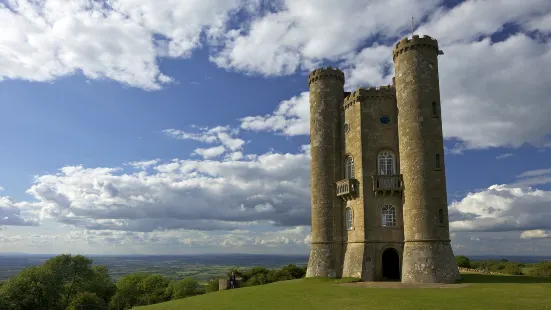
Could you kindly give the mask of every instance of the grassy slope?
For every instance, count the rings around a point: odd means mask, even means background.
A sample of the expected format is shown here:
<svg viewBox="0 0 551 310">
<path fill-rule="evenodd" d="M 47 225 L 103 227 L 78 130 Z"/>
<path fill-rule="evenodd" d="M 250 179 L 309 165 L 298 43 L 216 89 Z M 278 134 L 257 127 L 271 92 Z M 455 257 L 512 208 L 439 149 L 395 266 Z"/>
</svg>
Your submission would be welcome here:
<svg viewBox="0 0 551 310">
<path fill-rule="evenodd" d="M 526 310 L 551 309 L 551 278 L 534 278 L 522 276 L 497 276 L 470 274 L 464 274 L 464 283 L 473 283 L 467 287 L 457 288 L 429 288 L 401 289 L 350 287 L 338 286 L 333 284 L 334 280 L 324 279 L 304 279 L 279 282 L 265 285 L 218 292 L 168 302 L 154 305 L 136 308 L 142 310 L 213 309 L 219 310 L 226 309 L 336 309 L 340 310 L 353 309 L 464 309 L 472 310 L 479 309 L 521 309 Z"/>
</svg>

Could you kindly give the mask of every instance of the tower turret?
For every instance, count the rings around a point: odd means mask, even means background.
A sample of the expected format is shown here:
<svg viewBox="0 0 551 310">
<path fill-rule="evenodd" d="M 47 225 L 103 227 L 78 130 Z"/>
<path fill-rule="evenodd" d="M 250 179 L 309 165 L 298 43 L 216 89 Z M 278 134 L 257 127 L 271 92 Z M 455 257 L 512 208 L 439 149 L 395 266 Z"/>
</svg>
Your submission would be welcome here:
<svg viewBox="0 0 551 310">
<path fill-rule="evenodd" d="M 311 195 L 312 231 L 311 250 L 306 277 L 335 277 L 337 273 L 335 262 L 334 225 L 334 211 L 341 205 L 335 193 L 335 182 L 339 180 L 338 169 L 340 162 L 340 125 L 340 109 L 343 103 L 344 89 L 344 75 L 342 71 L 330 67 L 314 70 L 309 76 L 310 100 L 310 135 L 311 169 Z"/>
<path fill-rule="evenodd" d="M 399 153 L 404 186 L 403 220 L 404 224 L 404 243 L 402 270 L 402 283 L 453 283 L 460 277 L 450 242 L 442 127 L 440 107 L 440 99 L 438 65 L 437 57 L 440 53 L 437 41 L 428 36 L 420 37 L 416 35 L 409 39 L 405 38 L 396 44 L 393 53 L 395 69 L 395 81 L 398 115 Z"/>
</svg>

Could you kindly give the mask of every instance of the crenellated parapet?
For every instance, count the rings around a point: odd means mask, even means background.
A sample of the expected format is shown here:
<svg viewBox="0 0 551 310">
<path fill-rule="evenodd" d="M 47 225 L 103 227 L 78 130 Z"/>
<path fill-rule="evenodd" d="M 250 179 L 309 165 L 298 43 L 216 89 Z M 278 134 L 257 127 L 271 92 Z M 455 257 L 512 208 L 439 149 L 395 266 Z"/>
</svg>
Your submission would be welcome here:
<svg viewBox="0 0 551 310">
<path fill-rule="evenodd" d="M 340 70 L 337 68 L 333 68 L 329 66 L 328 67 L 320 68 L 314 70 L 310 73 L 308 81 L 308 85 L 309 85 L 313 82 L 323 78 L 333 78 L 340 81 L 344 84 L 345 78 L 344 73 Z"/>
<path fill-rule="evenodd" d="M 438 53 L 438 41 L 435 39 L 427 35 L 421 37 L 415 34 L 411 39 L 405 38 L 398 42 L 395 46 L 393 53 L 393 61 L 401 54 L 409 50 L 419 48 L 424 48 L 434 50 L 435 53 Z"/>
<path fill-rule="evenodd" d="M 364 88 L 360 88 L 355 91 L 351 93 L 344 99 L 344 103 L 343 108 L 346 109 L 353 105 L 354 103 L 359 102 L 363 100 L 383 99 L 392 99 L 396 97 L 395 87 L 392 85 L 388 85 L 386 86 L 372 87 Z"/>
</svg>

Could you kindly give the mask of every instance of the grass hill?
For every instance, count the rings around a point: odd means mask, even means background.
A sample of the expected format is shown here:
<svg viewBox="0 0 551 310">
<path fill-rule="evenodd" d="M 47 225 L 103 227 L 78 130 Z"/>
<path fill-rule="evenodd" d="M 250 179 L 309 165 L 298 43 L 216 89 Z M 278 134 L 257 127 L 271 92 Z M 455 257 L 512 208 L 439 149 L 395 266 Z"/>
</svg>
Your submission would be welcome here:
<svg viewBox="0 0 551 310">
<path fill-rule="evenodd" d="M 220 310 L 225 309 L 297 309 L 301 310 L 312 309 L 440 309 L 527 309 L 531 310 L 544 309 L 551 309 L 551 278 L 519 276 L 507 276 L 472 274 L 463 274 L 463 285 L 454 285 L 444 288 L 378 288 L 366 287 L 359 283 L 351 285 L 342 283 L 348 281 L 327 279 L 302 279 L 278 282 L 270 284 L 211 293 L 153 305 L 135 308 L 141 310 L 212 309 Z"/>
</svg>

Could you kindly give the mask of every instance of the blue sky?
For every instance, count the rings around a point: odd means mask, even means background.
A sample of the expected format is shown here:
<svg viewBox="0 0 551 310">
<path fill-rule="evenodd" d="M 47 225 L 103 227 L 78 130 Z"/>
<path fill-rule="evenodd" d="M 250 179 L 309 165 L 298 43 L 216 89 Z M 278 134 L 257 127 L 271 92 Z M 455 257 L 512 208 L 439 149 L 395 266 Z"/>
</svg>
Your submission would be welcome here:
<svg viewBox="0 0 551 310">
<path fill-rule="evenodd" d="M 551 4 L 546 1 L 373 1 L 325 1 L 314 5 L 312 1 L 198 0 L 170 6 L 147 1 L 113 0 L 110 6 L 89 5 L 87 1 L 49 0 L 33 3 L 26 0 L 0 0 L 0 17 L 3 36 L 0 41 L 0 137 L 4 151 L 0 155 L 0 246 L 3 252 L 160 253 L 246 252 L 263 253 L 308 253 L 309 233 L 308 72 L 322 65 L 336 65 L 346 73 L 346 90 L 389 84 L 392 77 L 392 45 L 408 34 L 412 14 L 416 33 L 434 36 L 446 54 L 440 58 L 441 93 L 452 240 L 456 254 L 510 254 L 551 255 L 551 124 L 550 79 L 545 70 L 551 66 Z"/>
</svg>

